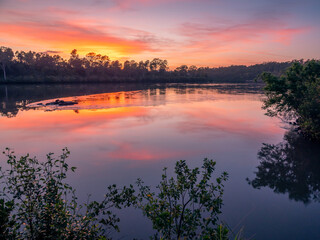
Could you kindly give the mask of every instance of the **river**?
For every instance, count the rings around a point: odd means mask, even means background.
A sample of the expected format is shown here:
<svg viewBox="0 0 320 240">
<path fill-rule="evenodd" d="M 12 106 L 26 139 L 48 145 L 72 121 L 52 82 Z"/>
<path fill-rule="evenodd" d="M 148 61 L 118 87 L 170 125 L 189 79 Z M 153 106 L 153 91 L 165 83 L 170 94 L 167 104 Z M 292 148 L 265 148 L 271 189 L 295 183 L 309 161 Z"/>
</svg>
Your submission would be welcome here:
<svg viewBox="0 0 320 240">
<path fill-rule="evenodd" d="M 226 170 L 229 174 L 229 179 L 225 185 L 224 203 L 220 219 L 236 232 L 243 228 L 243 235 L 249 239 L 320 239 L 320 211 L 319 196 L 320 174 L 319 167 L 320 147 L 309 148 L 291 137 L 289 127 L 279 120 L 264 116 L 265 111 L 261 109 L 263 96 L 259 85 L 239 84 L 168 84 L 164 85 L 17 85 L 0 86 L 0 129 L 1 133 L 0 149 L 11 148 L 19 155 L 28 153 L 42 160 L 47 152 L 61 153 L 62 148 L 67 147 L 71 152 L 69 164 L 77 167 L 77 171 L 68 177 L 69 183 L 76 188 L 80 200 L 84 201 L 90 193 L 96 200 L 102 197 L 107 185 L 115 183 L 119 185 L 134 183 L 137 178 L 142 178 L 147 185 L 156 186 L 160 180 L 163 167 L 168 167 L 170 175 L 177 160 L 185 159 L 191 167 L 201 166 L 202 160 L 206 157 L 217 161 L 216 175 Z M 129 210 L 121 214 L 121 232 L 115 235 L 115 239 L 146 239 L 152 232 L 151 223 L 135 210 Z M 264 150 L 265 155 L 259 158 L 257 153 L 263 150 L 263 143 L 276 145 L 277 150 L 287 144 L 298 147 L 290 148 L 292 156 L 303 156 L 298 159 L 273 159 L 274 164 L 270 169 L 276 173 L 271 175 L 270 170 L 262 168 L 255 188 L 249 183 L 257 177 L 258 167 L 262 161 L 268 158 L 270 152 Z M 44 104 L 57 100 L 76 101 L 75 105 L 60 106 Z M 0 162 L 6 161 L 3 155 Z"/>
</svg>

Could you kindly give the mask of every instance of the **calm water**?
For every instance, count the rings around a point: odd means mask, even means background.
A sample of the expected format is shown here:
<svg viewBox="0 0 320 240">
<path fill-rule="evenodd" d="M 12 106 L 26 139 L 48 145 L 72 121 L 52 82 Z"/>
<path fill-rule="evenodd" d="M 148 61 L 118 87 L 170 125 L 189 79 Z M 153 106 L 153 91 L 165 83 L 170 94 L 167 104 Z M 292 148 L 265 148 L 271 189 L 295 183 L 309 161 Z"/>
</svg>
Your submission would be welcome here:
<svg viewBox="0 0 320 240">
<path fill-rule="evenodd" d="M 28 153 L 41 157 L 50 152 L 60 153 L 62 148 L 67 146 L 71 152 L 70 165 L 79 167 L 75 174 L 70 175 L 69 180 L 77 190 L 79 199 L 85 200 L 89 192 L 93 198 L 101 199 L 107 185 L 114 183 L 122 185 L 134 182 L 138 177 L 143 179 L 147 184 L 155 186 L 160 180 L 162 167 L 172 168 L 177 160 L 186 159 L 191 167 L 200 166 L 203 158 L 208 157 L 217 161 L 217 174 L 225 170 L 229 173 L 230 177 L 225 186 L 224 205 L 222 211 L 221 220 L 227 223 L 235 232 L 244 227 L 244 235 L 249 238 L 260 239 L 320 239 L 320 210 L 319 197 L 320 175 L 318 146 L 311 146 L 293 138 L 279 121 L 265 116 L 261 106 L 261 91 L 246 85 L 159 85 L 149 87 L 136 85 L 132 86 L 85 85 L 75 86 L 29 86 L 0 86 L 0 110 L 2 115 L 0 119 L 0 148 L 10 147 L 18 154 Z M 115 235 L 116 239 L 130 239 L 134 237 L 144 239 L 152 232 L 151 225 L 139 212 L 129 210 L 121 214 L 121 234 Z M 271 170 L 260 168 L 258 185 L 267 186 L 256 190 L 246 179 L 254 180 L 260 161 L 270 158 L 269 152 L 264 151 L 265 156 L 259 159 L 257 155 L 264 143 L 277 144 L 283 142 L 276 150 L 290 152 L 291 159 L 273 159 Z M 67 100 L 78 100 L 78 105 L 60 107 L 41 107 L 36 103 L 56 98 Z"/>
</svg>

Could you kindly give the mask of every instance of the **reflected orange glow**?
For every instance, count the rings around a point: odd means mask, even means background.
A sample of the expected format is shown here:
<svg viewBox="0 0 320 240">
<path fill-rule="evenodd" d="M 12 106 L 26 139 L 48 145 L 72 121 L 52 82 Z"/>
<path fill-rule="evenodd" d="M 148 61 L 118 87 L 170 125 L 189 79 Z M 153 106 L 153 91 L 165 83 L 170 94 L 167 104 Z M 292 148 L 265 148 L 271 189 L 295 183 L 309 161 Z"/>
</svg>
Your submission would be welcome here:
<svg viewBox="0 0 320 240">
<path fill-rule="evenodd" d="M 68 102 L 75 102 L 78 104 L 72 105 L 61 106 L 53 105 L 49 105 L 59 99 L 52 99 L 39 102 L 34 102 L 28 105 L 29 108 L 40 109 L 48 111 L 57 110 L 71 110 L 92 109 L 92 110 L 125 107 L 133 107 L 135 106 L 160 104 L 165 101 L 165 96 L 162 94 L 156 94 L 158 91 L 151 93 L 151 89 L 150 91 L 140 91 L 120 92 L 108 93 L 89 95 L 74 97 L 68 97 L 58 100 L 62 100 Z"/>
<path fill-rule="evenodd" d="M 1 118 L 1 123 L 0 130 L 4 130 L 13 129 L 17 130 L 20 129 L 31 129 L 48 131 L 49 130 L 59 129 L 68 132 L 76 131 L 77 129 L 90 126 L 98 126 L 102 124 L 106 125 L 113 121 L 123 119 L 121 118 L 135 117 L 139 117 L 143 116 L 147 114 L 147 109 L 139 107 L 132 107 L 130 108 L 116 108 L 91 111 L 93 110 L 81 110 L 79 113 L 79 117 L 76 117 L 74 112 L 70 110 L 66 111 L 48 112 L 38 111 L 26 112 L 22 112 L 19 117 L 14 118 L 10 119 Z M 24 118 L 22 122 L 20 118 Z"/>
<path fill-rule="evenodd" d="M 92 106 L 92 105 L 96 106 L 103 105 L 101 106 L 106 105 L 110 107 L 114 106 L 129 105 L 133 104 L 137 102 L 136 99 L 132 98 L 132 96 L 136 95 L 137 92 L 128 92 L 130 93 L 122 92 L 119 92 L 115 93 L 111 93 L 95 95 L 91 98 L 90 96 L 83 100 L 80 99 L 78 103 L 79 107 L 86 106 Z M 140 100 L 142 99 L 138 99 L 138 101 Z"/>
<path fill-rule="evenodd" d="M 177 159 L 198 154 L 202 154 L 210 150 L 207 145 L 210 141 L 214 145 L 222 141 L 251 141 L 255 142 L 258 137 L 280 135 L 283 131 L 275 120 L 266 117 L 260 109 L 261 105 L 260 96 L 251 94 L 239 95 L 220 93 L 215 89 L 207 89 L 201 88 L 185 89 L 168 88 L 164 91 L 159 89 L 152 89 L 140 91 L 108 93 L 76 97 L 64 98 L 65 101 L 77 99 L 79 101 L 77 105 L 59 107 L 54 111 L 46 111 L 45 106 L 39 109 L 19 112 L 17 117 L 11 118 L 0 117 L 0 129 L 3 138 L 0 142 L 0 147 L 20 145 L 21 148 L 35 149 L 41 146 L 49 151 L 52 144 L 63 147 L 96 149 L 94 154 L 96 163 L 107 160 L 154 161 L 173 158 Z"/>
<path fill-rule="evenodd" d="M 182 156 L 188 152 L 187 150 L 183 151 L 164 151 L 158 147 L 156 146 L 148 146 L 148 149 L 144 147 L 134 143 L 122 142 L 113 142 L 114 147 L 115 145 L 115 150 L 111 151 L 112 152 L 107 153 L 105 157 L 114 159 L 127 160 L 133 160 L 150 161 L 154 161 L 162 159 L 166 159 L 170 158 L 174 159 L 178 158 Z"/>
</svg>

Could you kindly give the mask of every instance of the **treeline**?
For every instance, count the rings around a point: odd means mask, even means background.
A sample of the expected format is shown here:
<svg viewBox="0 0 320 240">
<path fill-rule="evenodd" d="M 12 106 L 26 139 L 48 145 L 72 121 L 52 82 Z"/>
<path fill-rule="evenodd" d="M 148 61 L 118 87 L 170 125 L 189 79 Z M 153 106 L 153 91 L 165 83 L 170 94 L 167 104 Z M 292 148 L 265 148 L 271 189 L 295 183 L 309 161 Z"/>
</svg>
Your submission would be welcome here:
<svg viewBox="0 0 320 240">
<path fill-rule="evenodd" d="M 290 66 L 292 62 L 282 62 L 284 63 L 271 62 L 249 66 L 240 65 L 236 66 L 213 68 L 182 65 L 173 70 L 169 70 L 168 61 L 158 58 L 151 60 L 137 62 L 134 60 L 128 60 L 122 63 L 117 60 L 112 60 L 107 56 L 90 52 L 84 57 L 80 57 L 75 48 L 71 53 L 69 59 L 65 59 L 57 54 L 49 54 L 48 52 L 20 51 L 13 52 L 12 48 L 0 47 L 0 64 L 3 74 L 1 78 L 1 82 L 12 83 L 63 83 L 82 82 L 86 83 L 93 82 L 161 82 L 199 82 L 203 81 L 214 82 L 244 82 L 251 81 L 258 75 L 266 71 L 278 75 L 282 73 Z"/>
<path fill-rule="evenodd" d="M 208 78 L 216 82 L 231 82 L 235 83 L 240 82 L 246 82 L 255 80 L 258 76 L 264 72 L 269 72 L 277 76 L 279 76 L 285 72 L 287 68 L 291 66 L 294 61 L 288 62 L 270 62 L 248 66 L 242 65 L 238 65 L 225 67 L 213 68 L 208 68 L 207 75 L 208 73 Z M 303 61 L 302 59 L 298 62 Z"/>
</svg>

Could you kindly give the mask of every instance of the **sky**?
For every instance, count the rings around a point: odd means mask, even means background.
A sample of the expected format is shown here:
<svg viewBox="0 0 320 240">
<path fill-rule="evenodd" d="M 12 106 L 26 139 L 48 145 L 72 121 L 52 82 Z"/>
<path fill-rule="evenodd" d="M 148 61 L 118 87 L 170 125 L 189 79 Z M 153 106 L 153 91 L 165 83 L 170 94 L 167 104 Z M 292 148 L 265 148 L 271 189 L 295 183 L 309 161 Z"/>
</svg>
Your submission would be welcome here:
<svg viewBox="0 0 320 240">
<path fill-rule="evenodd" d="M 133 59 L 137 61 L 157 58 L 167 59 L 171 67 L 176 67 L 182 64 L 213 67 L 235 65 L 250 65 L 270 61 L 287 61 L 295 59 L 320 59 L 320 0 L 0 0 L 0 46 L 4 46 L 19 50 L 57 53 L 67 58 L 73 49 L 77 49 L 79 54 L 84 56 L 87 52 L 94 52 L 107 55 L 113 60 L 122 60 Z"/>
</svg>

